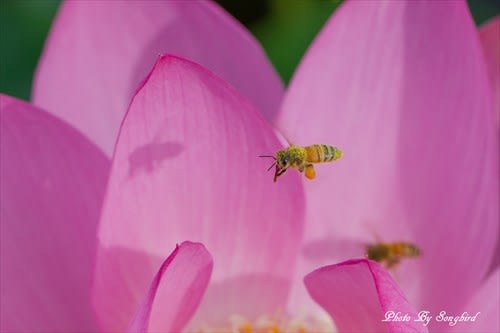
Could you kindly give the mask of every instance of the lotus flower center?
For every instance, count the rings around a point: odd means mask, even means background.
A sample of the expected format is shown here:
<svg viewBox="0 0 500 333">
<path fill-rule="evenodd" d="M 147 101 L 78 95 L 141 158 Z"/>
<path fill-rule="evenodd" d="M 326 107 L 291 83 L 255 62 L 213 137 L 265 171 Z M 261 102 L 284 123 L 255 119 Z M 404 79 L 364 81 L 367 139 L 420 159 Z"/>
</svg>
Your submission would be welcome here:
<svg viewBox="0 0 500 333">
<path fill-rule="evenodd" d="M 230 318 L 228 327 L 202 327 L 199 332 L 202 333 L 327 333 L 336 332 L 331 321 L 326 321 L 318 319 L 313 320 L 293 319 L 288 321 L 280 320 L 274 320 L 267 317 L 261 317 L 252 323 L 241 316 L 235 315 Z"/>
</svg>

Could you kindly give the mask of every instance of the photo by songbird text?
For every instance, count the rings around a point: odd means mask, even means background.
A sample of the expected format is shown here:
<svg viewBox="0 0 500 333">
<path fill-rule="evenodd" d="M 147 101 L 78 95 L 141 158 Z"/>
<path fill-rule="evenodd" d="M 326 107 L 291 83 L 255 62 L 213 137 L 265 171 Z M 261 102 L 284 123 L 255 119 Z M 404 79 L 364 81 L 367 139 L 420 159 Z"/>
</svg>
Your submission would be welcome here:
<svg viewBox="0 0 500 333">
<path fill-rule="evenodd" d="M 421 322 L 425 327 L 433 320 L 437 322 L 447 322 L 449 326 L 454 326 L 460 323 L 471 323 L 476 322 L 480 315 L 480 312 L 471 313 L 467 312 L 464 312 L 459 315 L 450 314 L 443 310 L 436 314 L 431 313 L 430 311 L 423 310 L 418 312 L 416 316 L 413 316 L 407 313 L 394 311 L 387 311 L 384 316 L 383 322 L 408 322 L 412 321 L 417 322 Z"/>
</svg>

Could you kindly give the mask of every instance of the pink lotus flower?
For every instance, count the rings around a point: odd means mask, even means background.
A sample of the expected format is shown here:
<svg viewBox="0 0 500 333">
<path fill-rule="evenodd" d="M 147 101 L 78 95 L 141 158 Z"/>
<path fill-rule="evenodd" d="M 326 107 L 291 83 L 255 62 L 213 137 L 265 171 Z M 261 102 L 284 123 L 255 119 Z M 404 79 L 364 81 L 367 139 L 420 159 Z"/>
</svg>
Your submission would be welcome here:
<svg viewBox="0 0 500 333">
<path fill-rule="evenodd" d="M 482 312 L 475 323 L 458 323 L 455 330 L 498 331 L 498 296 L 498 265 L 487 275 L 498 233 L 498 145 L 493 118 L 492 93 L 478 36 L 464 2 L 346 3 L 329 21 L 305 57 L 283 101 L 280 82 L 251 37 L 221 10 L 205 2 L 140 2 L 126 7 L 117 2 L 66 2 L 61 9 L 48 42 L 35 81 L 33 102 L 37 107 L 2 95 L 1 100 L 1 265 L 0 330 L 5 331 L 178 331 L 265 328 L 322 330 L 318 303 L 329 313 L 339 331 L 428 331 L 420 322 L 382 322 L 386 311 L 399 311 L 415 319 L 417 311 Z M 276 152 L 283 144 L 275 128 L 296 144 L 329 143 L 343 148 L 346 157 L 339 163 L 318 168 L 318 180 L 303 184 L 298 173 L 288 172 L 274 185 L 259 154 Z M 402 263 L 394 273 L 401 290 L 386 269 L 366 259 L 348 260 L 336 265 L 322 266 L 363 255 L 361 244 L 375 240 L 372 232 L 387 240 L 409 240 L 422 247 L 423 257 Z M 194 62 L 175 56 L 161 56 L 139 89 L 135 89 L 159 53 L 179 53 L 214 71 L 221 79 Z M 430 330 L 448 329 L 451 325 L 432 320 Z"/>
</svg>

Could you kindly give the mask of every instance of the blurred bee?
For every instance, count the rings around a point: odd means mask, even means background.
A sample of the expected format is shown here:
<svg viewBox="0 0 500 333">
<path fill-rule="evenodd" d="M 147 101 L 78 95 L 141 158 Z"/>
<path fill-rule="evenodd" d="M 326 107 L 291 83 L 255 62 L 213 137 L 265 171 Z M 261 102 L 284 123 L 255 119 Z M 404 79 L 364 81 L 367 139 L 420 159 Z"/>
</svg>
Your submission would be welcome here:
<svg viewBox="0 0 500 333">
<path fill-rule="evenodd" d="M 366 251 L 367 257 L 372 260 L 382 263 L 387 269 L 391 268 L 395 266 L 399 263 L 402 258 L 412 258 L 420 256 L 421 252 L 419 248 L 415 245 L 408 242 L 402 241 L 398 242 L 386 243 L 382 242 L 366 245 Z"/>
<path fill-rule="evenodd" d="M 331 162 L 340 159 L 342 155 L 341 150 L 333 146 L 320 144 L 317 144 L 303 147 L 292 145 L 290 147 L 277 151 L 276 156 L 262 155 L 258 157 L 267 157 L 272 158 L 276 161 L 270 166 L 268 170 L 276 166 L 274 178 L 274 182 L 290 168 L 295 168 L 301 173 L 305 171 L 305 177 L 309 179 L 314 179 L 316 175 L 313 164 L 325 162 Z"/>
</svg>

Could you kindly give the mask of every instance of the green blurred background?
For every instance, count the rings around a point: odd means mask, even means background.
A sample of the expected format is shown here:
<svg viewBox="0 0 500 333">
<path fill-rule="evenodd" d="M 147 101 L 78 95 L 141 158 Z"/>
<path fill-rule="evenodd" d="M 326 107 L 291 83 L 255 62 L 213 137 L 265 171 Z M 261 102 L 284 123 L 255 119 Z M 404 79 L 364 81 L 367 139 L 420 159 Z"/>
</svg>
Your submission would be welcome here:
<svg viewBox="0 0 500 333">
<path fill-rule="evenodd" d="M 342 0 L 218 0 L 217 2 L 250 29 L 264 47 L 269 57 L 283 79 L 287 83 L 301 58 L 311 41 L 331 14 L 340 4 Z M 0 0 L 0 92 L 28 100 L 30 95 L 32 77 L 52 20 L 61 0 Z M 478 25 L 500 13 L 500 0 L 469 0 L 468 3 L 475 21 Z M 457 1 L 455 0 L 440 0 L 444 1 Z"/>
</svg>

